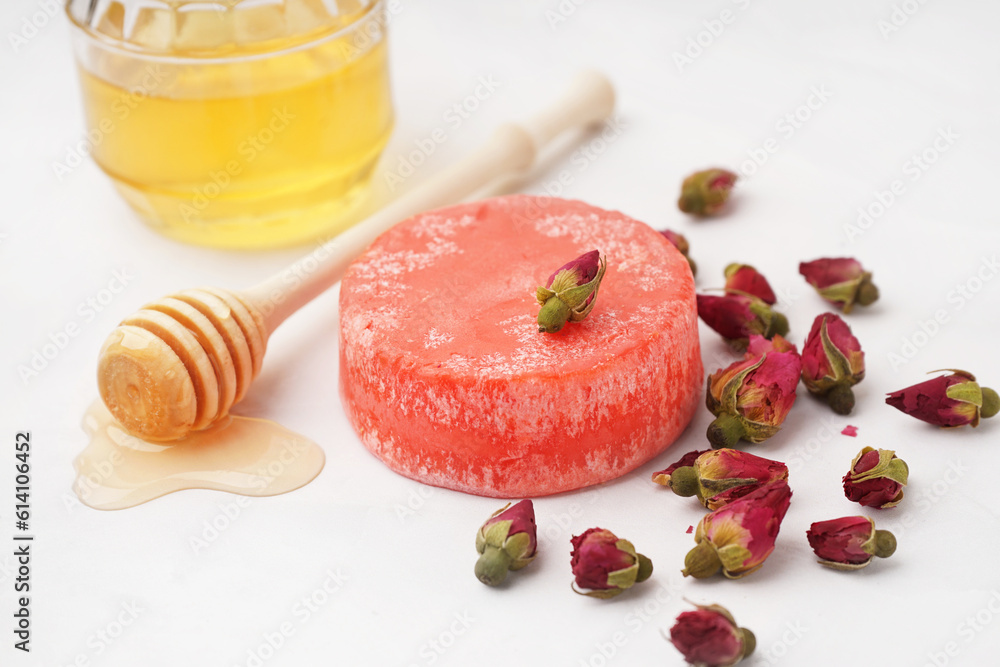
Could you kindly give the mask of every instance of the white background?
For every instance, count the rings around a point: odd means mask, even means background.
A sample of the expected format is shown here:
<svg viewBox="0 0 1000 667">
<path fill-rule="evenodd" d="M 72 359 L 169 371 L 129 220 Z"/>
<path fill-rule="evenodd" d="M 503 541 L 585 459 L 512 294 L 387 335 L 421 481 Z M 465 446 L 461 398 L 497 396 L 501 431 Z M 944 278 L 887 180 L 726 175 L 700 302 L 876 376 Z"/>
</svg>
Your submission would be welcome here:
<svg viewBox="0 0 1000 667">
<path fill-rule="evenodd" d="M 501 590 L 487 589 L 473 578 L 474 532 L 501 502 L 422 486 L 389 472 L 361 446 L 345 419 L 338 397 L 336 292 L 323 295 L 274 334 L 263 373 L 237 413 L 271 418 L 320 442 L 327 454 L 326 468 L 312 484 L 287 495 L 236 504 L 237 496 L 207 491 L 184 491 L 122 512 L 102 513 L 72 503 L 73 459 L 86 443 L 78 421 L 95 394 L 94 369 L 99 344 L 120 319 L 151 299 L 197 285 L 247 286 L 279 269 L 303 250 L 235 253 L 179 245 L 143 228 L 90 160 L 60 179 L 52 169 L 84 136 L 79 92 L 63 16 L 46 19 L 36 0 L 17 0 L 0 9 L 0 111 L 3 208 L 0 249 L 4 309 L 0 478 L 0 660 L 4 665 L 248 665 L 264 645 L 265 665 L 680 665 L 681 657 L 661 636 L 690 601 L 725 604 L 759 639 L 753 665 L 994 665 L 1000 642 L 1000 501 L 995 490 L 1000 456 L 1000 418 L 975 430 L 941 431 L 884 406 L 883 394 L 922 380 L 926 371 L 949 366 L 971 370 L 987 385 L 999 386 L 996 178 L 1000 141 L 997 87 L 999 5 L 985 1 L 899 2 L 900 14 L 891 0 L 706 2 L 403 1 L 391 27 L 393 79 L 399 121 L 376 180 L 375 202 L 386 199 L 385 173 L 439 127 L 448 137 L 397 193 L 413 187 L 485 139 L 496 124 L 541 106 L 579 67 L 596 66 L 611 75 L 618 89 L 620 134 L 585 160 L 571 148 L 550 159 L 521 189 L 537 194 L 566 170 L 564 194 L 684 232 L 691 242 L 701 289 L 722 286 L 722 268 L 731 261 L 753 262 L 774 284 L 798 345 L 824 304 L 797 274 L 797 262 L 824 256 L 856 256 L 873 271 L 883 298 L 847 318 L 867 352 L 868 377 L 857 388 L 858 408 L 844 419 L 802 394 L 780 434 L 752 451 L 789 462 L 794 497 L 774 553 L 761 571 L 741 580 L 683 580 L 679 573 L 702 509 L 649 482 L 650 474 L 704 442 L 710 414 L 703 409 L 674 448 L 633 473 L 599 488 L 536 500 L 540 556 Z M 595 525 L 630 539 L 656 565 L 652 580 L 609 602 L 580 597 L 570 591 L 569 538 Z M 29 656 L 11 649 L 14 432 L 33 431 L 33 650 Z M 898 536 L 898 554 L 854 574 L 817 566 L 804 536 L 810 522 L 865 512 Z M 846 501 L 839 480 L 863 445 L 895 449 L 910 464 L 911 482 L 901 507 L 877 513 Z M 728 214 L 698 223 L 674 207 L 680 181 L 689 171 L 719 164 L 745 173 Z M 23 381 L 16 370 L 70 322 L 81 330 L 38 376 Z M 501 83 L 457 129 L 444 120 L 448 109 L 474 93 L 481 76 Z M 106 288 L 116 270 L 134 276 L 104 311 L 88 322 L 77 307 Z M 702 327 L 706 371 L 730 363 L 732 356 L 712 332 Z M 43 27 L 16 49 L 9 39 L 34 18 Z M 226 526 L 202 551 L 191 547 L 212 522 Z M 283 627 L 292 631 L 272 656 L 265 639 Z M 903 190 L 886 209 L 876 204 L 896 179 Z M 675 57 L 699 38 L 705 46 L 680 65 Z M 715 37 L 707 28 L 724 12 L 733 20 Z M 864 230 L 857 226 L 860 207 L 878 214 Z M 119 635 L 117 622 L 131 605 L 137 616 Z M 847 423 L 860 427 L 857 439 L 839 435 Z M 301 599 L 325 600 L 306 615 Z M 925 154 L 934 163 L 916 168 L 913 157 Z"/>
</svg>

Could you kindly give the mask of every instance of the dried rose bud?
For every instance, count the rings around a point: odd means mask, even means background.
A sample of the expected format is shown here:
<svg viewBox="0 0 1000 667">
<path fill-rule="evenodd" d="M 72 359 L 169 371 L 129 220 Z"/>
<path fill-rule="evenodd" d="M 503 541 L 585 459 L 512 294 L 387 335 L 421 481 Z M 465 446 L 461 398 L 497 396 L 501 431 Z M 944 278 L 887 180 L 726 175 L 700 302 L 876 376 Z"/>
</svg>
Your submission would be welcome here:
<svg viewBox="0 0 1000 667">
<path fill-rule="evenodd" d="M 838 415 L 849 415 L 855 404 L 852 386 L 865 378 L 864 352 L 848 326 L 837 314 L 827 313 L 816 317 L 802 350 L 802 380 L 808 390 L 813 394 L 823 398 Z"/>
<path fill-rule="evenodd" d="M 778 301 L 766 278 L 750 265 L 731 263 L 723 270 L 726 278 L 725 288 L 728 293 L 741 293 L 755 296 L 769 305 L 773 305 Z"/>
<path fill-rule="evenodd" d="M 598 290 L 606 270 L 606 262 L 600 255 L 599 250 L 593 250 L 569 262 L 558 269 L 550 276 L 546 287 L 537 287 L 536 298 L 542 308 L 538 315 L 539 332 L 553 333 L 562 329 L 568 320 L 576 322 L 584 320 L 593 308 Z"/>
<path fill-rule="evenodd" d="M 993 389 L 979 386 L 972 374 L 961 370 L 951 369 L 952 375 L 942 376 L 890 393 L 885 402 L 905 413 L 923 421 L 943 427 L 957 427 L 965 425 L 978 426 L 980 419 L 993 417 L 1000 409 L 1000 397 Z"/>
<path fill-rule="evenodd" d="M 693 277 L 697 272 L 697 267 L 695 261 L 689 256 L 689 244 L 686 238 L 680 234 L 667 229 L 660 232 L 672 245 L 674 245 L 688 261 Z"/>
<path fill-rule="evenodd" d="M 851 470 L 844 476 L 843 483 L 846 497 L 865 506 L 883 509 L 896 506 L 903 498 L 903 488 L 907 485 L 908 467 L 904 461 L 896 456 L 894 451 L 864 447 L 852 462 Z"/>
<path fill-rule="evenodd" d="M 872 274 L 864 270 L 861 264 L 853 258 L 823 258 L 808 262 L 800 263 L 799 271 L 824 299 L 841 308 L 844 313 L 850 313 L 855 303 L 866 306 L 876 301 L 879 296 L 878 288 L 871 282 Z"/>
<path fill-rule="evenodd" d="M 777 433 L 795 401 L 796 389 L 801 371 L 801 360 L 794 346 L 777 334 L 772 341 L 751 335 L 749 348 L 743 360 L 717 371 L 709 376 L 706 397 L 707 408 L 717 417 L 709 426 L 707 435 L 714 448 L 732 447 L 741 439 L 753 443 L 759 443 Z"/>
<path fill-rule="evenodd" d="M 723 607 L 716 605 L 696 605 L 697 611 L 681 612 L 670 631 L 670 641 L 682 654 L 689 664 L 706 667 L 729 667 L 736 664 L 753 653 L 756 646 L 755 636 L 750 630 L 738 627 L 732 615 Z"/>
<path fill-rule="evenodd" d="M 582 591 L 575 589 L 577 593 L 603 599 L 613 597 L 635 584 L 647 580 L 651 575 L 653 566 L 648 558 L 636 552 L 634 546 L 628 541 L 617 537 L 610 531 L 599 528 L 590 528 L 581 535 L 572 537 L 571 565 L 576 587 L 588 590 Z"/>
<path fill-rule="evenodd" d="M 703 517 L 697 527 L 695 534 L 696 546 L 686 555 L 683 575 L 699 578 L 711 577 L 721 570 L 727 578 L 740 578 L 759 569 L 772 551 L 783 519 L 788 508 L 792 493 L 786 481 L 776 481 L 728 504 Z"/>
<path fill-rule="evenodd" d="M 690 453 L 663 471 L 653 474 L 653 481 L 668 487 L 682 497 L 696 496 L 708 510 L 715 510 L 774 481 L 787 480 L 788 470 L 784 463 L 767 459 L 734 449 L 719 449 Z"/>
<path fill-rule="evenodd" d="M 736 173 L 723 169 L 714 168 L 697 172 L 689 176 L 683 181 L 678 206 L 681 211 L 700 216 L 712 215 L 718 211 L 728 199 L 738 177 Z"/>
<path fill-rule="evenodd" d="M 774 310 L 762 300 L 749 294 L 703 295 L 696 295 L 698 315 L 707 325 L 718 333 L 738 352 L 746 349 L 749 336 L 756 334 L 769 339 L 776 335 L 785 336 L 788 332 L 788 322 L 784 315 Z"/>
<path fill-rule="evenodd" d="M 494 513 L 479 530 L 476 537 L 476 549 L 481 555 L 476 564 L 475 571 L 477 578 L 487 585 L 496 586 L 503 582 L 509 570 L 518 570 L 524 567 L 535 557 L 537 545 L 537 532 L 532 500 L 524 500 L 512 506 L 509 504 Z"/>
<path fill-rule="evenodd" d="M 896 539 L 891 532 L 884 530 L 876 530 L 873 519 L 862 516 L 853 516 L 813 523 L 807 533 L 807 539 L 822 564 L 838 570 L 856 570 L 867 566 L 875 556 L 886 558 L 892 555 L 896 549 Z"/>
</svg>

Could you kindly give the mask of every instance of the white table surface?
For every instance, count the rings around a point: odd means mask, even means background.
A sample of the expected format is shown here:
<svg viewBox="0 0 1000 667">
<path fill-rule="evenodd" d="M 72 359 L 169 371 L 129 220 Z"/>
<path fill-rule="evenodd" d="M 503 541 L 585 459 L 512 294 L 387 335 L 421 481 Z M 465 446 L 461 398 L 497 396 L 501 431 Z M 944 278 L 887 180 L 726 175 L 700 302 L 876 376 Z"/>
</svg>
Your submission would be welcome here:
<svg viewBox="0 0 1000 667">
<path fill-rule="evenodd" d="M 697 504 L 650 483 L 650 475 L 690 449 L 704 447 L 709 413 L 702 408 L 674 448 L 615 483 L 536 500 L 540 545 L 538 560 L 496 591 L 473 577 L 475 530 L 502 502 L 419 485 L 392 473 L 364 449 L 346 421 L 338 396 L 336 290 L 310 304 L 273 335 L 263 373 L 237 413 L 271 418 L 320 442 L 327 464 L 314 483 L 284 496 L 243 501 L 226 493 L 187 490 L 120 513 L 93 511 L 74 502 L 72 460 L 86 443 L 79 419 L 96 394 L 94 369 L 98 346 L 117 321 L 147 301 L 191 285 L 249 286 L 303 251 L 240 253 L 183 246 L 150 232 L 135 218 L 90 159 L 60 180 L 52 168 L 82 136 L 82 112 L 64 17 L 41 20 L 38 0 L 16 0 L 0 8 L 0 117 L 2 121 L 0 251 L 4 308 L 0 482 L 0 662 L 4 665 L 268 665 L 681 665 L 683 660 L 661 635 L 690 601 L 723 604 L 759 638 L 753 665 L 994 665 L 1000 642 L 1000 505 L 995 488 L 1000 457 L 1000 419 L 956 432 L 938 430 L 883 405 L 884 393 L 921 381 L 926 371 L 946 367 L 970 369 L 987 385 L 1000 386 L 996 179 L 1000 142 L 996 2 L 889 0 L 804 3 L 791 0 L 686 2 L 509 1 L 504 3 L 401 0 L 390 31 L 398 123 L 376 179 L 375 202 L 385 198 L 384 173 L 439 127 L 448 138 L 400 190 L 409 189 L 483 140 L 496 124 L 535 109 L 581 66 L 599 67 L 613 78 L 619 93 L 618 136 L 587 158 L 573 148 L 555 156 L 521 189 L 540 194 L 566 170 L 564 194 L 687 234 L 699 266 L 699 288 L 719 287 L 729 261 L 753 262 L 774 284 L 798 345 L 824 305 L 797 273 L 797 262 L 823 256 L 857 256 L 874 274 L 883 298 L 847 318 L 868 353 L 855 414 L 843 419 L 803 394 L 779 434 L 752 451 L 789 462 L 794 496 L 774 552 L 762 570 L 740 581 L 682 579 L 680 569 L 694 539 L 684 531 L 704 514 Z M 569 538 L 596 525 L 630 539 L 656 565 L 652 580 L 608 602 L 580 597 L 570 591 Z M 13 650 L 13 442 L 19 429 L 33 432 L 32 653 Z M 896 556 L 847 575 L 817 566 L 804 535 L 811 521 L 867 513 L 899 538 Z M 845 500 L 839 480 L 864 445 L 895 449 L 911 466 L 911 482 L 901 507 L 879 513 Z M 685 174 L 715 164 L 748 171 L 726 216 L 699 224 L 673 204 Z M 21 380 L 17 370 L 56 333 L 74 322 L 80 330 L 37 377 Z M 445 121 L 447 109 L 474 92 L 482 76 L 499 85 L 458 128 Z M 127 286 L 98 314 L 79 306 L 102 292 L 118 271 L 129 275 Z M 733 358 L 714 333 L 702 326 L 703 354 L 708 372 Z M 33 17 L 44 25 L 23 45 L 10 41 Z M 192 546 L 212 522 L 226 526 L 205 549 Z M 679 66 L 677 56 L 701 35 L 702 52 Z M 898 179 L 896 200 L 881 212 L 876 204 Z M 861 229 L 858 207 L 880 213 Z M 847 423 L 860 427 L 857 439 L 839 434 Z M 745 162 L 770 150 L 763 166 Z"/>
</svg>

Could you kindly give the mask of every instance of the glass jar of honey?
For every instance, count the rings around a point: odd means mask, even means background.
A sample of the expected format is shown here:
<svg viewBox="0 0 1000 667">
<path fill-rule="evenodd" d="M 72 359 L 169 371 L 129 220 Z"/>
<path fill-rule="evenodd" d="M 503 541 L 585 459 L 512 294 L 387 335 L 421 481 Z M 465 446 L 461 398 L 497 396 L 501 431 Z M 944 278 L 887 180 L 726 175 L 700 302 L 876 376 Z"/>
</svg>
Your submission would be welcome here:
<svg viewBox="0 0 1000 667">
<path fill-rule="evenodd" d="M 153 227 L 168 236 L 190 243 L 231 248 L 264 248 L 290 245 L 334 234 L 348 224 L 367 187 L 376 162 L 392 131 L 393 115 L 387 59 L 385 6 L 380 0 L 69 0 L 66 10 L 73 24 L 74 50 L 79 69 L 89 142 L 94 160 L 108 174 L 123 197 Z"/>
</svg>

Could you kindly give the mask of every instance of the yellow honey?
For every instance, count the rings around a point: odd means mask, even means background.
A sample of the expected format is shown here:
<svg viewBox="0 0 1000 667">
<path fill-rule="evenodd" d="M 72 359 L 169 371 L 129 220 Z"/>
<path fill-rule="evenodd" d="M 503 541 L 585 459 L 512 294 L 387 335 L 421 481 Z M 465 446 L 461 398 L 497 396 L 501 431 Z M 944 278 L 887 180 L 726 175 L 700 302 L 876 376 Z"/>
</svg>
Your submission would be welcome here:
<svg viewBox="0 0 1000 667">
<path fill-rule="evenodd" d="M 265 14 L 255 23 L 250 10 L 186 17 L 171 16 L 169 52 L 152 54 L 101 44 L 78 48 L 81 83 L 93 158 L 110 177 L 131 206 L 162 233 L 187 242 L 225 247 L 260 248 L 294 244 L 333 233 L 346 226 L 392 129 L 393 119 L 384 28 L 375 6 L 332 23 L 328 19 L 312 31 L 283 37 Z M 132 41 L 155 33 L 158 16 L 140 13 L 132 28 Z"/>
</svg>

